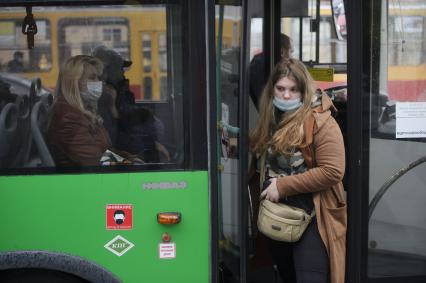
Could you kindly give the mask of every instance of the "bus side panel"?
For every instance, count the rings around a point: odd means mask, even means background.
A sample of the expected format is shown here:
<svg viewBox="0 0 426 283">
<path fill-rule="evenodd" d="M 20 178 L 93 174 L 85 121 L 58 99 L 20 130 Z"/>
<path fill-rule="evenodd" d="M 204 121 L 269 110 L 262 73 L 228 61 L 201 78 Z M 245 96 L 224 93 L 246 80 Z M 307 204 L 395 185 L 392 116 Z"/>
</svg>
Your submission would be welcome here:
<svg viewBox="0 0 426 283">
<path fill-rule="evenodd" d="M 208 282 L 209 270 L 209 228 L 208 181 L 207 172 L 198 171 L 194 172 L 160 172 L 138 173 L 34 176 L 18 176 L 0 177 L 0 214 L 4 216 L 0 240 L 0 251 L 41 250 L 71 254 L 93 261 L 115 274 L 124 282 Z M 132 230 L 106 230 L 106 207 L 112 204 L 132 204 Z M 159 249 L 163 233 L 167 233 L 172 237 L 170 242 L 175 244 L 176 257 L 171 259 L 159 259 Z M 108 250 L 104 246 L 119 235 L 135 246 L 120 256 Z M 172 225 L 162 225 L 156 222 L 158 212 L 181 212 L 181 223 Z"/>
</svg>

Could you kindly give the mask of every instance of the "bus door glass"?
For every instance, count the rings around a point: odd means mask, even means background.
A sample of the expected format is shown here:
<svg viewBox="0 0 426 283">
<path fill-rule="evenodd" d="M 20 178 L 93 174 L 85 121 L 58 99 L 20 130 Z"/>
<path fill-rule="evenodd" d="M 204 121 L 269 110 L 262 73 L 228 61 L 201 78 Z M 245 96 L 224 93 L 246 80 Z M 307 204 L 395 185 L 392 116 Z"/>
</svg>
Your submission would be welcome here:
<svg viewBox="0 0 426 283">
<path fill-rule="evenodd" d="M 314 80 L 316 88 L 321 90 L 331 98 L 337 110 L 335 118 L 341 129 L 344 139 L 346 148 L 348 148 L 347 133 L 347 58 L 346 23 L 344 7 L 344 2 L 340 0 L 328 1 L 330 0 L 305 0 L 301 1 L 287 0 L 281 0 L 281 6 L 280 45 L 282 57 L 296 58 L 304 62 Z M 346 185 L 347 173 L 342 182 Z M 348 160 L 348 150 L 346 150 L 346 159 Z"/>
<path fill-rule="evenodd" d="M 424 203 L 426 196 L 426 58 L 426 30 L 426 6 L 424 1 L 384 1 L 376 1 L 378 10 L 374 12 L 372 25 L 380 26 L 373 35 L 372 50 L 370 56 L 373 76 L 370 95 L 366 98 L 370 103 L 369 173 L 369 181 L 368 248 L 368 278 L 382 278 L 419 276 L 424 279 L 417 282 L 423 282 L 426 275 L 426 210 Z"/>
<path fill-rule="evenodd" d="M 286 56 L 296 58 L 304 62 L 308 67 L 317 69 L 311 72 L 318 88 L 324 89 L 333 88 L 340 86 L 345 86 L 347 82 L 346 71 L 347 54 L 346 33 L 343 29 L 343 22 L 346 27 L 343 1 L 340 1 L 340 5 L 333 7 L 330 1 L 324 0 L 307 0 L 303 1 L 283 0 L 281 3 L 281 41 L 285 50 L 282 56 Z M 342 31 L 338 28 L 339 33 L 336 30 L 338 23 L 333 15 L 338 15 Z"/>
<path fill-rule="evenodd" d="M 239 186 L 239 158 L 238 154 L 239 116 L 240 63 L 241 41 L 242 13 L 241 4 L 230 5 L 216 5 L 215 29 L 216 41 L 216 76 L 217 116 L 219 121 L 218 144 L 218 153 L 219 169 L 218 173 L 219 223 L 219 261 L 222 277 L 228 275 L 235 279 L 240 279 L 240 271 L 241 251 L 244 245 L 241 241 L 242 230 L 241 225 L 241 202 L 245 200 L 241 199 L 241 186 Z"/>
</svg>

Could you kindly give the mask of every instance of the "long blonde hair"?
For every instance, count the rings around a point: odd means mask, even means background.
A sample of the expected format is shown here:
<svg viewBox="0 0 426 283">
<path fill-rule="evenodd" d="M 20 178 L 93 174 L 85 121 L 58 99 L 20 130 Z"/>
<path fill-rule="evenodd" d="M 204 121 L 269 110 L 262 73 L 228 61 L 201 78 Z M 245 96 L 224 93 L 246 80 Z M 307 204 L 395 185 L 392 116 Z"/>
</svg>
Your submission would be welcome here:
<svg viewBox="0 0 426 283">
<path fill-rule="evenodd" d="M 271 147 L 272 152 L 286 155 L 290 155 L 296 147 L 302 147 L 304 143 L 304 130 L 303 126 L 305 119 L 311 112 L 311 103 L 314 96 L 314 91 L 313 80 L 303 63 L 295 59 L 283 59 L 274 68 L 265 86 L 260 100 L 259 113 L 259 117 L 256 125 L 250 136 L 250 148 L 253 153 L 261 154 L 269 147 Z M 297 88 L 301 92 L 302 106 L 296 110 L 284 114 L 277 125 L 275 115 L 275 108 L 272 102 L 274 97 L 274 88 L 276 83 L 283 77 L 287 77 L 295 81 Z"/>
<path fill-rule="evenodd" d="M 62 66 L 59 73 L 58 80 L 55 93 L 55 101 L 61 96 L 65 99 L 67 103 L 79 110 L 86 116 L 94 123 L 98 123 L 102 121 L 96 113 L 85 108 L 83 101 L 80 95 L 79 82 L 83 74 L 85 69 L 89 65 L 93 65 L 96 69 L 98 77 L 102 74 L 103 68 L 103 63 L 98 59 L 94 57 L 86 55 L 76 55 L 66 60 Z"/>
</svg>

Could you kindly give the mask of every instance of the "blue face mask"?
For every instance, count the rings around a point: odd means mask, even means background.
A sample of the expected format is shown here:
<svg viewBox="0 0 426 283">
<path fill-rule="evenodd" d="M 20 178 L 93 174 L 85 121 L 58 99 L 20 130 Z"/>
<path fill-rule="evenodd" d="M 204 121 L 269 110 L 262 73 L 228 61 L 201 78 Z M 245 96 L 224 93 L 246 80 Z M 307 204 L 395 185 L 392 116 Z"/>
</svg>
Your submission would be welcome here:
<svg viewBox="0 0 426 283">
<path fill-rule="evenodd" d="M 294 110 L 302 106 L 301 98 L 299 98 L 291 100 L 285 100 L 275 97 L 274 96 L 273 102 L 274 106 L 280 110 L 284 112 L 287 111 Z"/>
</svg>

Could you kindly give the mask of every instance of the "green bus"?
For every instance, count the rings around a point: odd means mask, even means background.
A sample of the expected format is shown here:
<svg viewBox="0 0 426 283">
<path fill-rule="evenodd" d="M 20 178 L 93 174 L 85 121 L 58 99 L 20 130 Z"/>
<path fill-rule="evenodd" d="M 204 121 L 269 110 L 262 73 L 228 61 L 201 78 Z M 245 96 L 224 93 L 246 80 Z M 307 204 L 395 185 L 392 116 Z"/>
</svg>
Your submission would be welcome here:
<svg viewBox="0 0 426 283">
<path fill-rule="evenodd" d="M 326 91 L 339 111 L 336 118 L 344 134 L 346 149 L 346 175 L 344 181 L 347 192 L 348 216 L 346 282 L 426 282 L 425 209 L 421 202 L 426 198 L 424 114 L 426 8 L 422 0 L 368 0 L 356 1 L 334 0 L 177 0 L 167 1 L 135 0 L 5 0 L 0 2 L 0 213 L 5 221 L 0 234 L 0 282 L 130 282 L 253 282 L 282 282 L 265 249 L 256 240 L 253 206 L 249 192 L 247 176 L 250 157 L 248 153 L 248 134 L 258 117 L 250 84 L 262 83 L 280 57 L 280 35 L 285 34 L 292 38 L 293 56 L 304 62 L 311 70 L 318 87 Z M 138 156 L 141 162 L 129 162 L 106 152 L 97 166 L 59 165 L 46 136 L 51 119 L 50 111 L 56 95 L 55 87 L 61 65 L 69 57 L 82 54 L 93 55 L 98 46 L 105 46 L 124 61 L 132 61 L 123 70 L 135 99 L 131 104 L 133 119 L 119 125 L 123 129 L 138 128 L 138 135 L 125 130 L 113 141 L 117 148 Z M 261 73 L 253 77 L 250 64 L 258 54 L 264 57 Z M 402 123 L 401 109 L 411 115 L 408 123 Z"/>
</svg>

